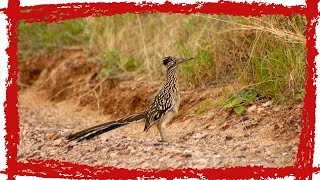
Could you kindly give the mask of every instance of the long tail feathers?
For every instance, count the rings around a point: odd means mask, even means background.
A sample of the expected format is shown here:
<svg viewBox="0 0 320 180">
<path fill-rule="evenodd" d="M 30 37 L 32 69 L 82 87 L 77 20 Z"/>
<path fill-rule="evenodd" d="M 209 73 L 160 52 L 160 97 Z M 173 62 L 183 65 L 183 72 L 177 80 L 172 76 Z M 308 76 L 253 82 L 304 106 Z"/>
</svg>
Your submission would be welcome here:
<svg viewBox="0 0 320 180">
<path fill-rule="evenodd" d="M 145 119 L 145 112 L 140 112 L 127 117 L 122 118 L 115 121 L 105 123 L 89 128 L 67 136 L 67 140 L 71 141 L 76 140 L 80 141 L 85 140 L 87 140 L 104 133 L 123 126 L 131 123 L 140 121 L 144 119 Z"/>
</svg>

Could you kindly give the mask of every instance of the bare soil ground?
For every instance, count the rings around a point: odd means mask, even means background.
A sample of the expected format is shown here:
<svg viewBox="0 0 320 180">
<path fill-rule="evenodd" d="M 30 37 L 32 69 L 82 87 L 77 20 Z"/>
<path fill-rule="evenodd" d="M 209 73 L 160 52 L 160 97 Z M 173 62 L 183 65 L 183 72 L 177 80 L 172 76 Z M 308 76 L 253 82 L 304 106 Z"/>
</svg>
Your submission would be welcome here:
<svg viewBox="0 0 320 180">
<path fill-rule="evenodd" d="M 218 85 L 198 88 L 182 88 L 182 103 L 179 114 L 167 128 L 169 143 L 158 143 L 159 136 L 156 127 L 152 127 L 148 133 L 143 132 L 144 123 L 139 123 L 128 125 L 104 134 L 90 141 L 74 142 L 68 143 L 64 138 L 69 134 L 88 127 L 134 113 L 146 108 L 153 95 L 162 83 L 143 80 L 128 74 L 105 79 L 97 78 L 99 70 L 99 64 L 87 61 L 87 57 L 81 49 L 66 49 L 58 55 L 52 58 L 43 56 L 25 61 L 19 64 L 20 71 L 19 88 L 20 142 L 18 152 L 18 161 L 25 161 L 29 159 L 52 159 L 96 166 L 111 166 L 131 169 L 136 168 L 157 168 L 162 169 L 191 167 L 196 168 L 223 167 L 255 165 L 263 165 L 267 167 L 280 167 L 294 164 L 299 141 L 300 123 L 302 103 L 293 102 L 288 105 L 277 105 L 267 102 L 257 102 L 243 117 L 233 114 L 217 105 L 218 100 L 222 95 L 221 90 L 222 86 Z M 204 103 L 207 98 L 213 101 L 200 113 L 195 113 Z M 236 86 L 230 85 L 223 88 L 233 91 Z"/>
</svg>

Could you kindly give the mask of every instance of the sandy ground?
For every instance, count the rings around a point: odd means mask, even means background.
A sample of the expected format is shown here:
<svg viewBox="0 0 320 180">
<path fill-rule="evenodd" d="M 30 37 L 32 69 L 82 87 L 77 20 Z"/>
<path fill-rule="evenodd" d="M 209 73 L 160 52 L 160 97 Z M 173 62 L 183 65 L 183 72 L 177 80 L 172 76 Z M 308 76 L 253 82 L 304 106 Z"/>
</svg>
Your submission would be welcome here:
<svg viewBox="0 0 320 180">
<path fill-rule="evenodd" d="M 144 124 L 138 123 L 119 128 L 89 141 L 67 143 L 65 136 L 76 131 L 101 123 L 112 120 L 111 115 L 102 115 L 87 108 L 80 108 L 69 102 L 54 103 L 40 100 L 33 96 L 36 92 L 25 92 L 20 95 L 19 101 L 20 125 L 20 142 L 18 154 L 19 162 L 28 159 L 53 159 L 83 164 L 129 168 L 158 168 L 162 169 L 191 167 L 196 168 L 240 166 L 251 165 L 263 165 L 269 167 L 276 167 L 293 165 L 297 151 L 298 141 L 298 133 L 285 131 L 285 124 L 281 124 L 287 116 L 274 117 L 277 112 L 269 112 L 263 115 L 260 120 L 256 114 L 242 118 L 234 116 L 228 119 L 224 117 L 215 117 L 215 113 L 210 111 L 200 115 L 188 116 L 174 122 L 168 128 L 169 143 L 158 143 L 159 136 L 155 126 L 147 133 L 142 132 Z M 299 113 L 298 109 L 287 112 L 294 118 L 294 113 Z"/>
</svg>

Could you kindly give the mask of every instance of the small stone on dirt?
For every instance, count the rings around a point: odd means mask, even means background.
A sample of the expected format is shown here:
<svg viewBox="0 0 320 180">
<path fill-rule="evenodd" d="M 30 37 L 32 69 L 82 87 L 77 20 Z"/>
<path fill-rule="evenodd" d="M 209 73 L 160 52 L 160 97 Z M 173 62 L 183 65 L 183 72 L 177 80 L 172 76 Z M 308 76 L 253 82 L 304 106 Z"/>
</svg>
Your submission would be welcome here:
<svg viewBox="0 0 320 180">
<path fill-rule="evenodd" d="M 226 141 L 229 141 L 233 139 L 231 136 L 227 135 L 226 137 Z"/>
<path fill-rule="evenodd" d="M 247 110 L 247 113 L 251 114 L 252 113 L 257 110 L 257 106 L 255 105 L 250 106 Z"/>
<path fill-rule="evenodd" d="M 244 134 L 244 137 L 248 138 L 249 136 L 250 138 L 250 132 L 246 131 Z"/>
<path fill-rule="evenodd" d="M 243 122 L 249 120 L 249 117 L 248 116 L 244 116 L 241 118 L 241 122 Z"/>
<path fill-rule="evenodd" d="M 272 101 L 268 101 L 264 103 L 263 102 L 262 107 L 267 107 L 271 105 L 272 105 Z"/>
<path fill-rule="evenodd" d="M 197 133 L 191 137 L 195 140 L 202 139 L 206 137 L 207 137 L 208 134 L 206 133 Z"/>
<path fill-rule="evenodd" d="M 195 168 L 205 168 L 207 166 L 208 160 L 204 159 L 205 158 L 201 158 L 196 160 L 195 161 L 195 165 L 196 163 Z"/>
<path fill-rule="evenodd" d="M 264 108 L 259 107 L 257 110 L 257 113 L 259 114 L 263 113 L 261 112 L 264 111 Z"/>
<path fill-rule="evenodd" d="M 116 153 L 111 153 L 110 156 L 110 158 L 114 159 L 118 157 L 118 154 Z"/>
<path fill-rule="evenodd" d="M 246 151 L 248 149 L 245 145 L 244 147 L 240 148 L 240 151 Z"/>
<path fill-rule="evenodd" d="M 277 112 L 281 110 L 280 106 L 276 106 L 278 107 L 274 107 L 273 110 L 274 111 L 276 111 Z"/>
<path fill-rule="evenodd" d="M 58 139 L 53 142 L 53 146 L 59 146 L 62 142 L 62 140 L 60 139 Z"/>
<path fill-rule="evenodd" d="M 187 158 L 192 157 L 192 151 L 186 149 L 183 153 L 183 157 Z"/>
</svg>

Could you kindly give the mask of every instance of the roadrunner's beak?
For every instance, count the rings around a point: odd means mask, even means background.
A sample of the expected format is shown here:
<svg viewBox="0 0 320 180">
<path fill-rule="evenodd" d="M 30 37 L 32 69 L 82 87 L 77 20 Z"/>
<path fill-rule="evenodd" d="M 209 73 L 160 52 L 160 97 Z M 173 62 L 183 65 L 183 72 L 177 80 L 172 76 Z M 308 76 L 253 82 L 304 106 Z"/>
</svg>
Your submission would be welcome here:
<svg viewBox="0 0 320 180">
<path fill-rule="evenodd" d="M 193 57 L 186 59 L 181 59 L 177 61 L 177 64 L 180 64 L 193 59 Z"/>
</svg>

